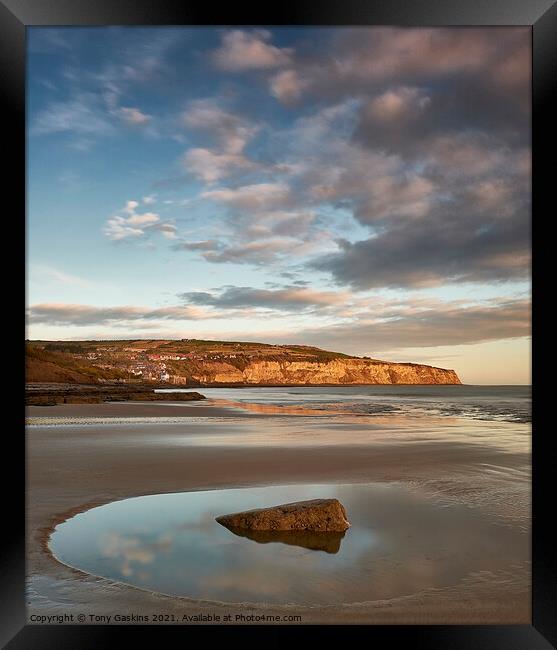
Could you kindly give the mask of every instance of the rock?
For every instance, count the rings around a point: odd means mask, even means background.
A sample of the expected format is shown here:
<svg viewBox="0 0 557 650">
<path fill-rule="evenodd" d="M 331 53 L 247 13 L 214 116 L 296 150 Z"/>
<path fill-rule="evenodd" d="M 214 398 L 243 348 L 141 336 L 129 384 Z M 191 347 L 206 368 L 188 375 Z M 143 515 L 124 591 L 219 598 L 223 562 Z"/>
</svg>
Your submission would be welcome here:
<svg viewBox="0 0 557 650">
<path fill-rule="evenodd" d="M 303 531 L 342 532 L 350 527 L 344 506 L 336 499 L 315 499 L 274 506 L 274 507 L 251 510 L 217 517 L 216 522 L 230 529 L 247 529 L 253 531 Z"/>
<path fill-rule="evenodd" d="M 331 554 L 335 554 L 339 552 L 342 540 L 345 535 L 345 531 L 339 532 L 295 530 L 251 530 L 243 528 L 229 527 L 228 529 L 235 535 L 249 539 L 260 544 L 277 543 L 300 547 L 316 551 L 323 551 Z"/>
</svg>

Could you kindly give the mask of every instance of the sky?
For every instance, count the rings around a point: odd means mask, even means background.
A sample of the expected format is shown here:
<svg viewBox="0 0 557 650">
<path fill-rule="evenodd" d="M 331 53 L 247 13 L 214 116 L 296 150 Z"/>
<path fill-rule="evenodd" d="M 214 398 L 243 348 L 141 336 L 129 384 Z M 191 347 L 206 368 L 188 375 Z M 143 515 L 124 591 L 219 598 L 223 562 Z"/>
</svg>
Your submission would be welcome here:
<svg viewBox="0 0 557 650">
<path fill-rule="evenodd" d="M 455 369 L 465 384 L 530 384 L 530 95 L 531 49 L 530 28 L 401 28 L 31 27 L 28 32 L 27 141 L 27 338 L 36 339 L 198 338 L 304 344 L 377 359 L 418 362 Z"/>
</svg>

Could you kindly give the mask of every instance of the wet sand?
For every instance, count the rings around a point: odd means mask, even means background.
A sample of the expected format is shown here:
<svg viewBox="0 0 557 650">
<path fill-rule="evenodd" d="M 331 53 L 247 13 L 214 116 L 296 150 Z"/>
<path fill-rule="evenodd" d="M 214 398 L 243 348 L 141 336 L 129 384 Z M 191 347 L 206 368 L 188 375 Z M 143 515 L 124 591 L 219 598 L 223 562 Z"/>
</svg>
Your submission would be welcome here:
<svg viewBox="0 0 557 650">
<path fill-rule="evenodd" d="M 208 406 L 205 402 L 187 403 L 155 402 L 112 402 L 114 403 L 91 404 L 62 404 L 50 406 L 27 406 L 26 411 L 26 418 L 65 418 L 72 420 L 79 418 L 115 418 L 160 417 L 215 417 L 238 416 L 238 412 L 230 406 Z"/>
<path fill-rule="evenodd" d="M 28 618 L 63 614 L 86 615 L 103 615 L 173 615 L 176 623 L 184 622 L 183 615 L 220 615 L 232 614 L 232 624 L 237 614 L 253 615 L 302 616 L 301 623 L 491 623 L 527 623 L 531 622 L 529 562 L 524 558 L 504 571 L 473 573 L 449 588 L 433 589 L 401 598 L 346 606 L 308 607 L 230 605 L 165 596 L 88 575 L 65 566 L 53 558 L 46 545 L 53 526 L 83 509 L 128 497 L 159 493 L 288 483 L 399 481 L 428 493 L 440 506 L 459 502 L 487 514 L 502 525 L 529 531 L 529 442 L 509 448 L 471 436 L 465 441 L 447 441 L 447 430 L 460 424 L 449 417 L 432 429 L 431 435 L 411 438 L 412 421 L 402 422 L 398 433 L 387 420 L 363 417 L 340 421 L 332 417 L 308 418 L 317 433 L 301 435 L 296 417 L 249 414 L 228 405 L 113 404 L 30 407 L 26 415 L 36 422 L 46 418 L 101 418 L 166 417 L 181 418 L 173 423 L 132 424 L 120 423 L 54 426 L 31 425 L 27 428 Z M 344 440 L 344 444 L 333 444 L 333 437 L 316 436 L 328 427 L 335 440 Z"/>
</svg>

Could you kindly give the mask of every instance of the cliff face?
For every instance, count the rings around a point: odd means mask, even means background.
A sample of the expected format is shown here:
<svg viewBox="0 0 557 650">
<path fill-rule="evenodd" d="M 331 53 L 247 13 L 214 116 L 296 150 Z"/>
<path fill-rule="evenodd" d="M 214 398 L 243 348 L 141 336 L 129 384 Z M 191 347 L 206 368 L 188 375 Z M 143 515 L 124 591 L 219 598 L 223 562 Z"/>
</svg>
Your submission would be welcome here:
<svg viewBox="0 0 557 650">
<path fill-rule="evenodd" d="M 224 384 L 237 383 L 266 385 L 286 384 L 304 384 L 308 385 L 333 384 L 461 384 L 456 371 L 416 364 L 406 364 L 370 361 L 365 359 L 354 359 L 350 358 L 325 361 L 272 361 L 258 360 L 252 361 L 243 371 L 225 362 L 211 362 L 205 363 L 202 371 L 193 372 L 187 380 L 204 384 Z"/>
</svg>

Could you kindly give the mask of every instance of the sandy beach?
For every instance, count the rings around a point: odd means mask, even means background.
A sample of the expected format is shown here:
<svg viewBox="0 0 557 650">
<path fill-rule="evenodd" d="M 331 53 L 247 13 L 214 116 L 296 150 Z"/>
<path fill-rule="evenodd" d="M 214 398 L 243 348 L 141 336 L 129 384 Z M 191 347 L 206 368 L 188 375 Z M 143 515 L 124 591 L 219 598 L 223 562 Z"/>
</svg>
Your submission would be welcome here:
<svg viewBox="0 0 557 650">
<path fill-rule="evenodd" d="M 495 442 L 504 436 L 506 423 L 498 423 L 493 445 L 473 438 L 487 428 L 481 423 L 464 423 L 456 418 L 433 419 L 426 438 L 408 435 L 415 429 L 411 418 L 369 418 L 307 417 L 302 434 L 297 416 L 263 414 L 207 402 L 202 405 L 137 404 L 65 405 L 27 408 L 28 491 L 27 496 L 28 542 L 28 614 L 30 622 L 46 621 L 41 617 L 66 614 L 106 616 L 117 614 L 174 615 L 168 622 L 184 622 L 183 616 L 216 616 L 235 615 L 274 616 L 289 624 L 291 615 L 301 616 L 300 623 L 528 623 L 530 619 L 530 585 L 528 557 L 505 570 L 472 572 L 456 584 L 388 600 L 326 607 L 225 604 L 162 595 L 90 575 L 60 564 L 46 546 L 54 526 L 81 511 L 117 500 L 142 495 L 242 487 L 304 483 L 401 483 L 421 492 L 440 506 L 463 504 L 525 534 L 529 531 L 529 442 L 504 449 Z M 448 443 L 442 429 L 468 427 L 464 440 Z M 102 617 L 87 622 L 108 622 Z M 345 432 L 339 445 L 339 428 Z"/>
</svg>

